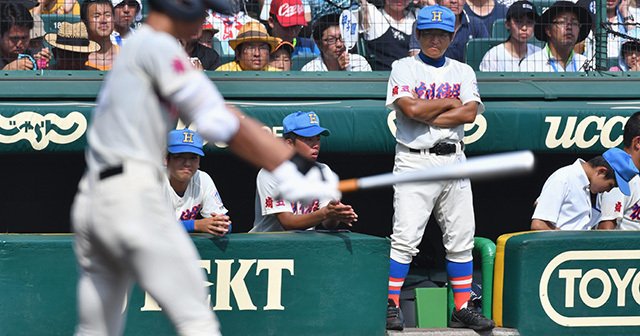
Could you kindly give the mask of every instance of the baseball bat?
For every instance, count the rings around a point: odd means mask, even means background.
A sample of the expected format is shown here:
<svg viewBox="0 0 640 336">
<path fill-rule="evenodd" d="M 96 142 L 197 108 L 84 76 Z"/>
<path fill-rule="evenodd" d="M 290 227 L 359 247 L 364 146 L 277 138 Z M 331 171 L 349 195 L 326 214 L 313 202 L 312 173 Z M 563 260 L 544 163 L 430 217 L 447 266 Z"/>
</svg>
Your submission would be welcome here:
<svg viewBox="0 0 640 336">
<path fill-rule="evenodd" d="M 343 193 L 382 187 L 389 186 L 400 183 L 417 182 L 423 182 L 441 180 L 450 180 L 467 178 L 472 179 L 483 179 L 495 177 L 501 177 L 529 172 L 533 170 L 535 160 L 532 151 L 517 151 L 505 153 L 487 155 L 469 158 L 464 162 L 456 163 L 444 166 L 426 168 L 422 170 L 400 174 L 388 173 L 365 177 L 342 180 L 339 183 L 339 190 Z"/>
</svg>

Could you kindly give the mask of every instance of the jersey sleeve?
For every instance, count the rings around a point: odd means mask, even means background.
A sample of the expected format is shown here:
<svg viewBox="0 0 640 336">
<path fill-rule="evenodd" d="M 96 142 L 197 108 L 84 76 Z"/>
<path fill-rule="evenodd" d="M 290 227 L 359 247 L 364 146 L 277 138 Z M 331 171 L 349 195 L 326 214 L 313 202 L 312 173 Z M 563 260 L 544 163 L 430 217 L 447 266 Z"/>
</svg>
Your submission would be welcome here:
<svg viewBox="0 0 640 336">
<path fill-rule="evenodd" d="M 404 97 L 413 97 L 412 91 L 412 87 L 414 83 L 414 79 L 410 65 L 408 62 L 409 59 L 396 60 L 392 65 L 392 68 L 389 79 L 388 84 L 386 100 L 386 106 L 391 109 L 395 109 L 394 102 L 398 99 Z"/>
<path fill-rule="evenodd" d="M 189 58 L 176 40 L 167 35 L 158 36 L 153 48 L 149 50 L 143 50 L 138 56 L 144 64 L 145 72 L 151 76 L 152 84 L 162 97 L 168 97 L 186 84 L 193 80 L 196 76 L 201 75 L 201 71 L 195 69 L 189 62 Z"/>
<path fill-rule="evenodd" d="M 462 78 L 459 98 L 463 105 L 469 102 L 474 101 L 478 102 L 478 106 L 477 113 L 480 114 L 484 112 L 484 104 L 482 103 L 478 89 L 477 81 L 475 73 L 472 68 L 465 64 L 463 64 L 465 70 Z"/>
<path fill-rule="evenodd" d="M 276 197 L 277 189 L 277 181 L 273 175 L 267 171 L 263 169 L 258 174 L 256 185 L 257 192 L 261 206 L 261 212 L 263 216 L 271 215 L 279 213 L 288 212 L 292 213 L 292 206 L 290 202 Z"/>
<path fill-rule="evenodd" d="M 603 193 L 598 194 L 597 199 L 597 204 L 601 213 L 600 221 L 605 220 L 619 220 L 623 218 L 624 208 L 624 196 L 619 188 L 613 188 L 611 191 Z"/>
<path fill-rule="evenodd" d="M 229 211 L 225 207 L 222 201 L 221 197 L 213 180 L 208 174 L 204 172 L 200 172 L 200 177 L 203 188 L 202 187 L 203 195 L 203 199 L 201 213 L 202 217 L 210 217 L 214 214 L 225 214 Z"/>
<path fill-rule="evenodd" d="M 533 214 L 532 219 L 536 219 L 548 221 L 555 225 L 558 221 L 561 212 L 561 208 L 567 194 L 567 190 L 568 186 L 566 182 L 561 179 L 559 174 L 552 174 L 545 183 L 543 187 L 540 195 L 537 200 L 537 205 Z"/>
</svg>

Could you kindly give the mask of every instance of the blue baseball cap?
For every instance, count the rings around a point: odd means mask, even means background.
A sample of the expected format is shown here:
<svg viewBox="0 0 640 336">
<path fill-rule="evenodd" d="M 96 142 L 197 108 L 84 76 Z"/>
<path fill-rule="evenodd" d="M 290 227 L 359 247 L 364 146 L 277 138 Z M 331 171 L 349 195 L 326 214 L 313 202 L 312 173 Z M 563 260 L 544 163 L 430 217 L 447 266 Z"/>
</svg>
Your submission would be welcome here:
<svg viewBox="0 0 640 336">
<path fill-rule="evenodd" d="M 449 8 L 438 5 L 423 7 L 418 13 L 416 30 L 438 29 L 453 33 L 455 29 L 456 16 Z"/>
<path fill-rule="evenodd" d="M 201 136 L 197 133 L 191 130 L 187 129 L 181 129 L 169 132 L 168 139 L 168 152 L 173 154 L 186 153 L 192 153 L 196 154 L 200 156 L 204 156 L 203 147 L 203 140 Z"/>
<path fill-rule="evenodd" d="M 630 155 L 624 151 L 618 148 L 612 148 L 603 153 L 603 157 L 614 170 L 617 183 L 620 190 L 624 195 L 630 196 L 630 190 L 628 182 L 639 173 L 639 172 Z"/>
<path fill-rule="evenodd" d="M 330 135 L 330 131 L 320 126 L 320 122 L 319 118 L 315 112 L 305 112 L 299 111 L 287 115 L 283 120 L 283 132 L 284 134 L 292 132 L 300 136 L 306 137 L 310 137 L 318 135 L 322 135 L 326 136 Z"/>
</svg>

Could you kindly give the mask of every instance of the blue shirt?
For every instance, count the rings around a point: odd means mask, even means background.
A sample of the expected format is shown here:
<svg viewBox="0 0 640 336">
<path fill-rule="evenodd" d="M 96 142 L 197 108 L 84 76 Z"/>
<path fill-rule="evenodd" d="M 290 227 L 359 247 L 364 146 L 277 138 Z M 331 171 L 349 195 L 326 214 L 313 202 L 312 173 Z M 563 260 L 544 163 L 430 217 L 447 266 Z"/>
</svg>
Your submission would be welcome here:
<svg viewBox="0 0 640 336">
<path fill-rule="evenodd" d="M 312 55 L 319 56 L 321 52 L 313 40 L 314 39 L 309 38 L 297 37 L 295 40 L 294 50 L 291 56 L 304 55 Z"/>
<path fill-rule="evenodd" d="M 467 4 L 464 5 L 464 9 L 465 13 L 467 13 L 470 18 L 474 18 L 483 23 L 489 33 L 491 33 L 493 24 L 497 19 L 506 19 L 507 7 L 503 4 L 499 4 L 501 3 L 494 2 L 495 4 L 494 8 L 491 13 L 485 16 L 476 15 Z"/>
<path fill-rule="evenodd" d="M 486 38 L 490 36 L 484 24 L 477 19 L 468 15 L 463 11 L 461 14 L 461 24 L 454 36 L 453 40 L 444 55 L 449 58 L 454 59 L 460 62 L 464 62 L 464 55 L 467 42 L 472 38 Z M 414 30 L 410 42 L 410 50 L 421 50 L 420 45 L 418 41 L 414 22 Z"/>
</svg>

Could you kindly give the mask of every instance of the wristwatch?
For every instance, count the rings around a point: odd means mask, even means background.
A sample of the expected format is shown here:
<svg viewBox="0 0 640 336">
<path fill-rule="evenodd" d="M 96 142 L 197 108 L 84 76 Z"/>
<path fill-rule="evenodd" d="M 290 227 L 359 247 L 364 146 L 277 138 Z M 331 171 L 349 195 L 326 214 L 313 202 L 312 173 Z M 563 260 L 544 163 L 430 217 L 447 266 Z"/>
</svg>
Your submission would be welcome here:
<svg viewBox="0 0 640 336">
<path fill-rule="evenodd" d="M 623 21 L 626 22 L 630 21 L 634 21 L 634 16 L 632 15 L 628 15 L 630 16 L 623 17 Z"/>
</svg>

